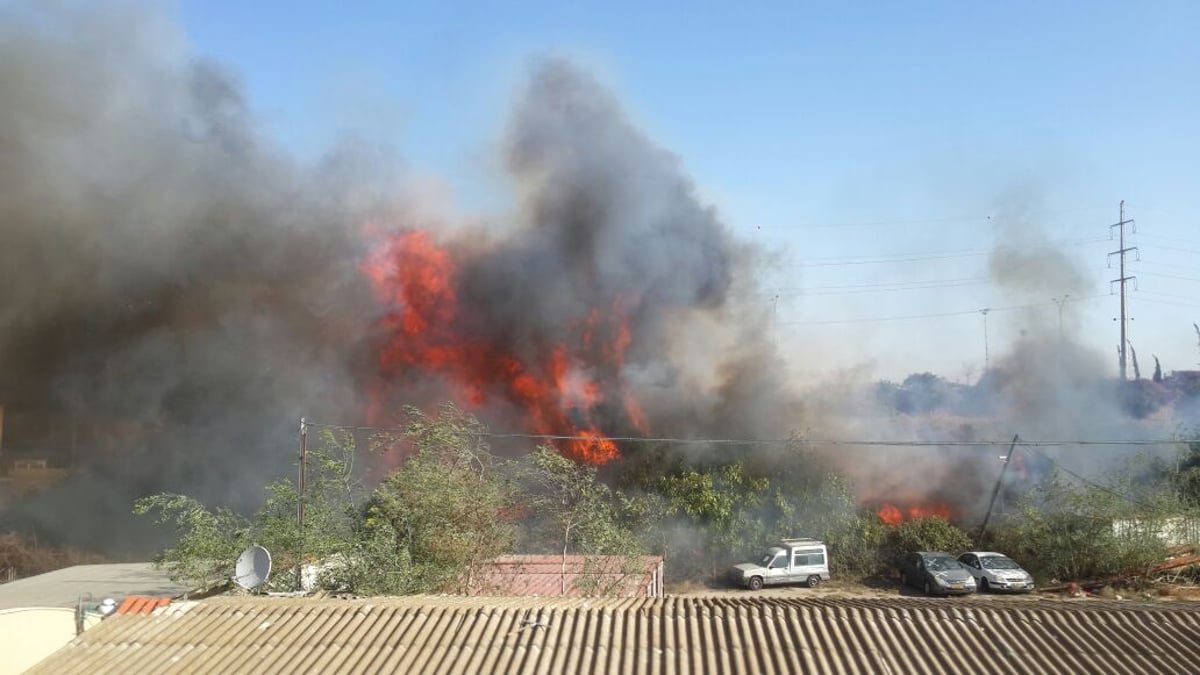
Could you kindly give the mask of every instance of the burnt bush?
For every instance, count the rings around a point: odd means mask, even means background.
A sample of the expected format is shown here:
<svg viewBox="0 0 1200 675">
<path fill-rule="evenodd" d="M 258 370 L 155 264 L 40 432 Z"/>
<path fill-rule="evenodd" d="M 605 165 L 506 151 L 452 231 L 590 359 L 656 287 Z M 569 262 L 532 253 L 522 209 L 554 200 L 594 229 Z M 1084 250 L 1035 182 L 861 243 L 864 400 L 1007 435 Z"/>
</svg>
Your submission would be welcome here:
<svg viewBox="0 0 1200 675">
<path fill-rule="evenodd" d="M 36 575 L 70 566 L 103 562 L 103 558 L 96 554 L 75 550 L 42 546 L 13 534 L 0 535 L 0 581 L 7 579 L 10 574 L 18 578 Z"/>
</svg>

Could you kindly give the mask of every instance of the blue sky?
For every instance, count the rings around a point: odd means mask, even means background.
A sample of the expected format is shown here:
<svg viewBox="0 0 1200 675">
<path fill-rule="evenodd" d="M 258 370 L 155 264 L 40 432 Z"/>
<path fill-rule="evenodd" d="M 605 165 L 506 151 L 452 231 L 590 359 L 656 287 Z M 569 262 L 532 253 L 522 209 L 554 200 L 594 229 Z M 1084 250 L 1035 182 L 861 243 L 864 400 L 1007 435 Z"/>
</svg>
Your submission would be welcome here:
<svg viewBox="0 0 1200 675">
<path fill-rule="evenodd" d="M 1064 329 L 1116 365 L 1118 297 L 1110 295 L 1106 253 L 1118 247 L 1106 238 L 1122 198 L 1137 224 L 1141 261 L 1129 264 L 1139 288 L 1130 294 L 1130 334 L 1148 376 L 1156 353 L 1166 370 L 1196 368 L 1200 357 L 1191 323 L 1200 320 L 1200 6 L 1190 2 L 1111 3 L 707 3 L 357 2 L 345 3 L 178 0 L 175 11 L 192 51 L 222 64 L 241 80 L 264 129 L 293 154 L 309 161 L 347 134 L 395 147 L 411 170 L 445 181 L 463 212 L 501 209 L 505 200 L 494 153 L 515 90 L 531 57 L 558 53 L 585 65 L 617 92 L 633 120 L 658 143 L 676 153 L 703 196 L 717 206 L 733 231 L 780 256 L 781 263 L 763 270 L 764 304 L 772 306 L 779 338 L 801 374 L 856 367 L 883 378 L 927 369 L 959 381 L 978 376 L 984 362 L 983 308 L 994 308 L 987 318 L 988 354 L 995 360 L 1018 336 L 1057 331 L 1057 299 L 1066 294 Z M 1006 286 L 989 281 L 988 253 L 997 243 L 1064 255 L 1086 280 L 1077 290 L 1036 282 Z"/>
</svg>

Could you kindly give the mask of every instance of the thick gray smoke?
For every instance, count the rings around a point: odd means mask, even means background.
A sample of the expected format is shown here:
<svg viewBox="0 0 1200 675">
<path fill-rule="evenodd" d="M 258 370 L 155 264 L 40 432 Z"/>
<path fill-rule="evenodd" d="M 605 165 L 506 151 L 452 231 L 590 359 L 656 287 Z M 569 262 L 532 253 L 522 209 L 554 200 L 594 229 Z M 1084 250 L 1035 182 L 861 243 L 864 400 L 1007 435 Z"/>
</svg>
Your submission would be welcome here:
<svg viewBox="0 0 1200 675">
<path fill-rule="evenodd" d="M 7 505 L 6 523 L 81 546 L 120 551 L 140 536 L 126 518 L 135 497 L 165 489 L 244 509 L 256 505 L 265 481 L 290 471 L 299 415 L 354 422 L 369 408 L 363 391 L 383 392 L 385 413 L 404 403 L 433 404 L 452 390 L 437 383 L 439 373 L 410 366 L 374 381 L 380 342 L 379 306 L 360 268 L 375 240 L 363 235 L 363 225 L 414 227 L 412 212 L 395 198 L 405 187 L 379 179 L 396 173 L 388 159 L 341 149 L 314 168 L 298 166 L 257 128 L 235 77 L 182 51 L 170 27 L 137 9 L 64 9 L 54 6 L 8 10 L 0 28 L 0 169 L 0 237 L 0 401 L 8 412 L 8 452 L 40 455 L 72 467 L 72 478 L 57 488 Z M 772 349 L 761 337 L 759 312 L 738 309 L 749 251 L 736 246 L 716 214 L 700 200 L 672 156 L 655 147 L 626 120 L 613 98 L 589 76 L 561 61 L 538 62 L 511 119 L 506 159 L 519 204 L 518 214 L 487 232 L 440 231 L 432 234 L 460 258 L 454 336 L 487 343 L 490 354 L 514 356 L 543 379 L 548 358 L 559 344 L 572 344 L 584 379 L 637 398 L 657 433 L 697 436 L 779 435 L 796 421 Z M 522 430 L 531 420 L 528 401 L 513 396 L 513 385 L 491 380 L 490 362 L 479 365 L 492 422 L 502 430 Z M 619 396 L 568 414 L 568 421 L 585 417 L 608 434 L 637 431 Z M 628 336 L 606 319 L 619 314 L 628 317 Z"/>
<path fill-rule="evenodd" d="M 881 385 L 883 409 L 875 412 L 851 405 L 871 392 L 849 392 L 831 407 L 831 414 L 848 416 L 844 424 L 856 437 L 918 442 L 959 442 L 965 445 L 851 449 L 843 453 L 844 465 L 867 501 L 913 506 L 944 504 L 965 524 L 977 524 L 986 510 L 1011 439 L 1017 434 L 1025 441 L 1062 441 L 1066 443 L 1033 449 L 1017 447 L 1018 469 L 1006 475 L 1013 494 L 1026 489 L 1057 466 L 1102 482 L 1138 451 L 1167 457 L 1177 449 L 1164 443 L 1141 446 L 1099 444 L 1108 440 L 1166 439 L 1181 425 L 1192 423 L 1186 409 L 1157 408 L 1155 403 L 1170 400 L 1158 386 L 1145 381 L 1121 383 L 1114 378 L 1115 359 L 1084 344 L 1081 338 L 1080 303 L 1096 291 L 1089 285 L 1084 265 L 1050 240 L 1037 216 L 1036 191 L 1026 186 L 1003 197 L 992 220 L 997 242 L 988 261 L 991 279 L 1008 309 L 990 312 L 991 364 L 973 385 L 954 384 L 932 373 L 915 373 L 894 390 Z M 967 444 L 980 441 L 998 441 L 998 445 L 977 448 Z M 1061 315 L 1051 298 L 1062 301 Z"/>
<path fill-rule="evenodd" d="M 527 284 L 531 294 L 507 284 L 474 284 L 530 305 L 497 320 L 522 325 L 532 318 L 544 336 L 593 308 L 605 308 L 617 297 L 629 308 L 631 337 L 627 363 L 621 374 L 647 411 L 651 427 L 656 433 L 704 437 L 780 436 L 793 424 L 796 403 L 778 374 L 774 345 L 763 338 L 763 317 L 743 303 L 755 252 L 735 242 L 713 208 L 704 204 L 674 156 L 656 146 L 627 121 L 615 99 L 589 76 L 563 61 L 541 62 L 516 111 L 509 135 L 509 167 L 522 199 L 523 234 L 504 245 L 497 260 L 509 268 L 500 276 Z M 519 271 L 538 267 L 540 261 L 553 267 L 534 276 Z M 496 306 L 495 297 L 483 298 L 483 305 Z M 673 353 L 691 347 L 697 354 Z"/>
<path fill-rule="evenodd" d="M 358 409 L 351 373 L 364 357 L 361 344 L 373 302 L 356 268 L 358 224 L 381 202 L 372 196 L 374 164 L 351 152 L 338 153 L 312 171 L 296 167 L 258 131 L 236 80 L 211 64 L 196 61 L 179 51 L 173 31 L 138 8 L 64 9 L 56 2 L 5 10 L 0 17 L 0 255 L 0 401 L 7 409 L 6 452 L 29 452 L 74 465 L 75 476 L 61 489 L 10 505 L 9 520 L 90 547 L 120 539 L 133 498 L 156 490 L 178 490 L 220 503 L 245 505 L 261 498 L 263 481 L 289 467 L 300 413 L 339 415 Z"/>
<path fill-rule="evenodd" d="M 429 314 L 433 326 L 418 335 L 399 335 L 394 346 L 404 365 L 388 373 L 398 380 L 416 380 L 419 387 L 427 377 L 442 375 L 489 400 L 516 408 L 497 414 L 504 426 L 521 425 L 523 412 L 541 405 L 518 380 L 525 375 L 553 384 L 549 355 L 562 347 L 579 379 L 599 385 L 604 400 L 544 425 L 537 431 L 567 434 L 593 423 L 607 435 L 654 434 L 699 437 L 781 436 L 795 422 L 796 398 L 788 393 L 771 344 L 762 338 L 762 314 L 744 304 L 753 251 L 736 244 L 714 210 L 703 203 L 675 158 L 652 143 L 627 120 L 614 98 L 587 74 L 563 60 L 538 60 L 514 110 L 507 136 L 507 165 L 519 205 L 499 240 L 488 241 L 486 232 L 461 232 L 441 237 L 438 244 L 454 254 L 454 316 L 444 313 L 445 301 L 426 312 L 413 306 L 395 308 L 398 313 Z M 624 406 L 623 393 L 642 403 L 650 429 L 639 429 Z M 408 259 L 400 248 L 386 267 L 401 270 Z M 621 323 L 628 327 L 627 347 L 616 347 Z M 455 350 L 454 360 L 437 357 L 439 349 Z M 401 399 L 410 397 L 410 387 L 392 388 Z M 555 417 L 543 410 L 524 419 Z"/>
</svg>

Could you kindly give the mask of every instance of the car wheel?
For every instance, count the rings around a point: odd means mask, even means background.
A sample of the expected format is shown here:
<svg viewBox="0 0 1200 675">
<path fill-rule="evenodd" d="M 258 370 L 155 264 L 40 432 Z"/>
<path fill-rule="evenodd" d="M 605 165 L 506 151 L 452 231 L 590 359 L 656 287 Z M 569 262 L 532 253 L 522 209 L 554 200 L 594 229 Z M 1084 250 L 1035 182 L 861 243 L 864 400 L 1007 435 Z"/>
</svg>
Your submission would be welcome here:
<svg viewBox="0 0 1200 675">
<path fill-rule="evenodd" d="M 763 581 L 762 577 L 755 576 L 750 579 L 749 584 L 749 589 L 756 591 L 761 590 L 763 586 Z"/>
<path fill-rule="evenodd" d="M 925 580 L 923 588 L 924 592 L 927 596 L 932 595 L 931 588 L 930 584 L 928 580 Z"/>
<path fill-rule="evenodd" d="M 987 578 L 981 578 L 979 586 L 979 590 L 982 592 L 990 592 L 990 587 L 989 582 Z"/>
<path fill-rule="evenodd" d="M 815 588 L 821 584 L 822 580 L 819 575 L 811 575 L 807 578 L 806 583 L 807 587 L 811 588 Z"/>
</svg>

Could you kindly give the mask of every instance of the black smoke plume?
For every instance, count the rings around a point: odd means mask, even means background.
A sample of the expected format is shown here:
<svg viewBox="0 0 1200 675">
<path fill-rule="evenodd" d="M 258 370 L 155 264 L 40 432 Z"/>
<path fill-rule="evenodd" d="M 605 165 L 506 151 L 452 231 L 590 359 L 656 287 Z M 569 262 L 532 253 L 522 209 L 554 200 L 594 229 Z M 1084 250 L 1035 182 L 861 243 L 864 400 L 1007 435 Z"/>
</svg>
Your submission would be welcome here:
<svg viewBox="0 0 1200 675">
<path fill-rule="evenodd" d="M 753 251 L 735 244 L 717 214 L 699 198 L 675 158 L 653 144 L 627 121 L 613 97 L 583 72 L 560 60 L 537 61 L 512 115 L 505 158 L 519 208 L 479 233 L 431 225 L 413 214 L 393 161 L 370 148 L 338 148 L 315 166 L 302 166 L 276 147 L 252 115 L 236 77 L 185 52 L 169 23 L 141 8 L 84 8 L 49 5 L 5 10 L 0 33 L 0 166 L 6 178 L 0 185 L 0 400 L 8 410 L 8 453 L 43 455 L 72 468 L 69 480 L 53 489 L 7 504 L 5 524 L 78 545 L 113 551 L 136 549 L 148 526 L 127 520 L 133 499 L 157 491 L 176 491 L 244 510 L 258 504 L 265 481 L 291 472 L 300 415 L 336 422 L 360 422 L 368 405 L 363 392 L 377 386 L 381 311 L 361 268 L 372 244 L 363 227 L 431 229 L 467 262 L 457 291 L 471 321 L 468 328 L 531 362 L 564 337 L 563 330 L 619 298 L 629 304 L 631 337 L 625 367 L 592 375 L 637 393 L 655 433 L 695 437 L 780 436 L 798 421 L 774 348 L 762 337 L 762 312 L 746 302 Z M 431 376 L 415 370 L 384 383 L 390 403 L 436 404 Z M 521 414 L 498 406 L 489 420 L 501 430 L 520 430 Z M 600 415 L 604 433 L 633 432 L 620 415 Z"/>
<path fill-rule="evenodd" d="M 315 168 L 300 167 L 277 150 L 258 128 L 235 77 L 182 51 L 170 26 L 141 7 L 91 7 L 42 3 L 0 12 L 0 272 L 0 401 L 7 409 L 6 454 L 34 454 L 72 465 L 72 478 L 56 489 L 9 504 L 8 523 L 85 546 L 118 549 L 134 537 L 125 520 L 134 497 L 160 490 L 182 491 L 211 501 L 243 507 L 260 499 L 263 481 L 289 467 L 301 413 L 343 415 L 358 408 L 353 372 L 365 362 L 362 325 L 373 303 L 356 268 L 358 225 L 382 206 L 379 163 L 362 153 L 336 152 Z"/>
<path fill-rule="evenodd" d="M 606 392 L 629 391 L 642 403 L 654 434 L 694 437 L 780 436 L 798 421 L 796 398 L 787 392 L 773 344 L 764 338 L 762 312 L 745 303 L 755 252 L 736 243 L 714 209 L 704 204 L 674 156 L 656 146 L 628 121 L 614 97 L 588 74 L 560 59 L 536 60 L 511 117 L 505 143 L 508 177 L 518 198 L 515 213 L 498 219 L 487 230 L 442 233 L 440 245 L 455 253 L 457 316 L 439 344 L 474 340 L 484 351 L 515 356 L 526 369 L 536 369 L 559 344 L 574 348 L 582 342 L 579 326 L 592 315 L 628 314 L 629 346 L 623 364 L 593 352 L 573 352 L 586 377 L 601 384 Z M 504 400 L 509 374 L 499 372 L 494 359 L 482 358 L 470 375 L 483 383 L 482 392 Z M 644 434 L 612 408 L 598 412 L 601 428 L 608 436 Z M 398 374 L 397 380 L 416 379 L 419 386 L 436 373 L 417 367 Z M 520 425 L 520 416 L 497 412 L 492 426 Z M 394 394 L 406 399 L 412 390 L 395 382 Z"/>
</svg>

